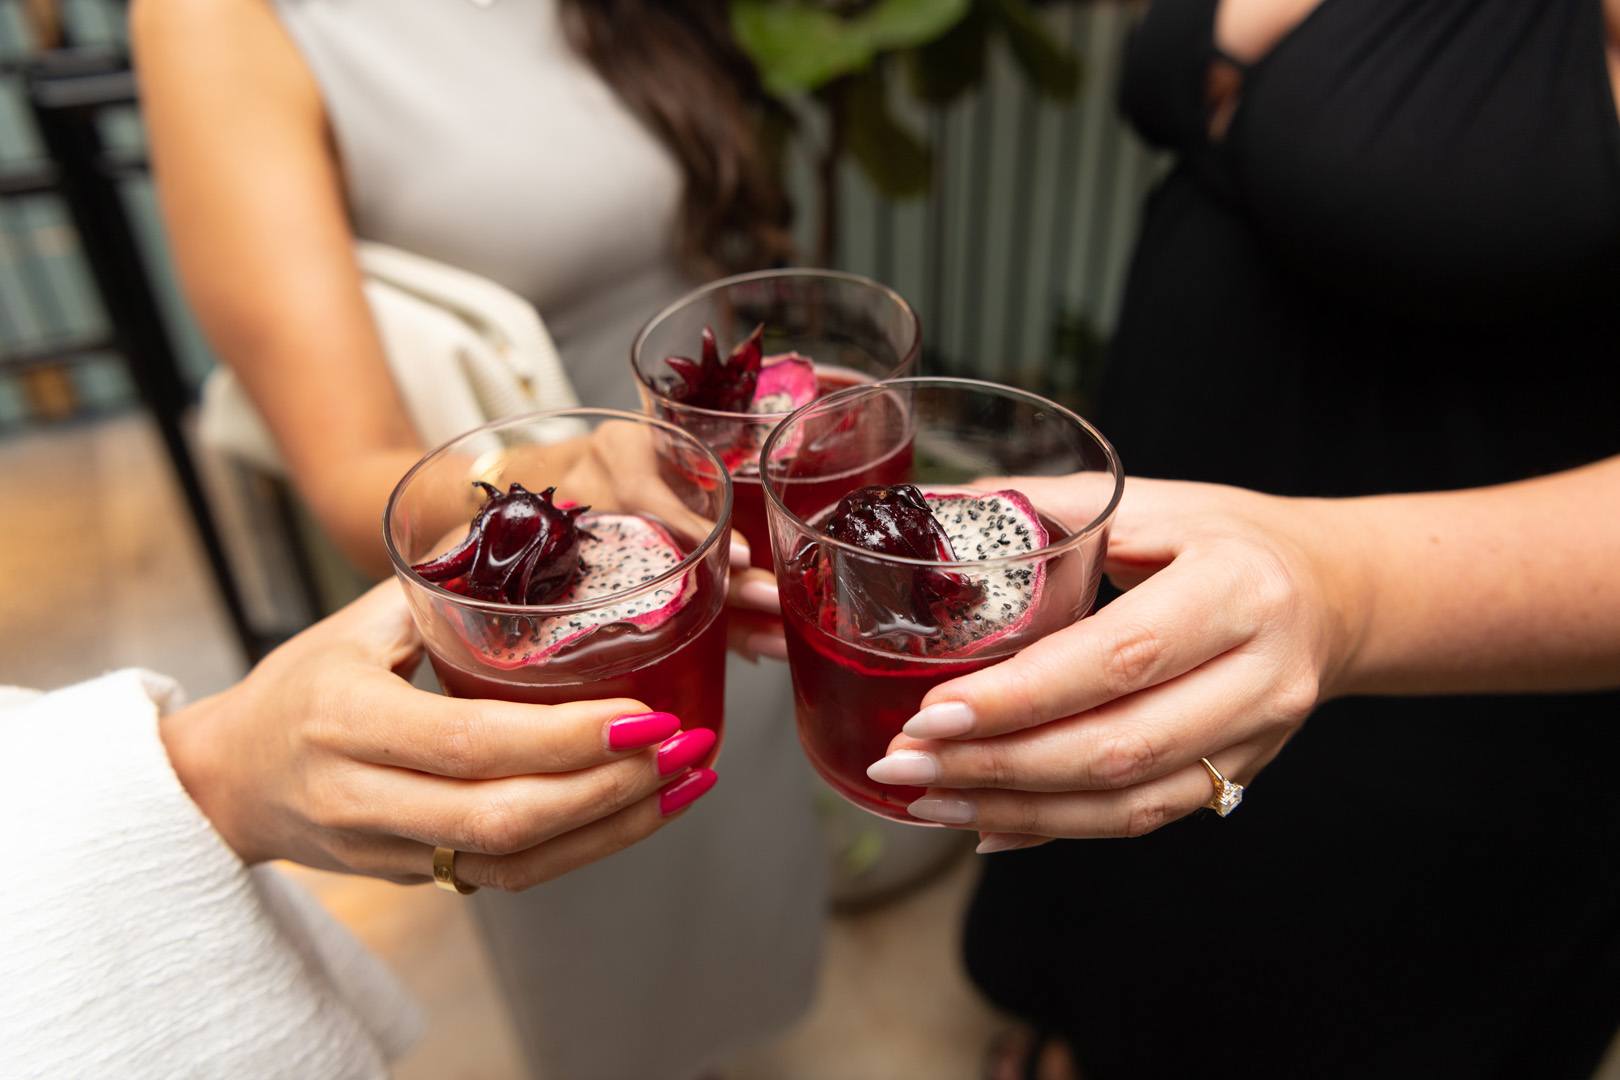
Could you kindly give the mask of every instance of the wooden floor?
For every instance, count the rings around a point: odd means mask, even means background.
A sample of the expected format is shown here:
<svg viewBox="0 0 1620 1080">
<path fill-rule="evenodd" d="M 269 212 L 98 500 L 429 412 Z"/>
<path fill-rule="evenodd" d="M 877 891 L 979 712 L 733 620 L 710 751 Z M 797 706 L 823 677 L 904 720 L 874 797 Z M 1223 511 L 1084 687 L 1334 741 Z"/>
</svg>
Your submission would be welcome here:
<svg viewBox="0 0 1620 1080">
<path fill-rule="evenodd" d="M 241 672 L 152 430 L 133 416 L 0 441 L 0 581 L 0 682 L 50 687 L 130 664 L 152 667 L 178 677 L 195 696 L 227 686 Z M 969 856 L 929 887 L 873 911 L 829 920 L 822 984 L 811 1013 L 794 1029 L 727 1064 L 724 1080 L 971 1080 L 979 1075 L 980 1054 L 999 1023 L 971 992 L 956 961 L 956 929 L 976 869 Z M 427 888 L 407 888 L 293 867 L 292 872 L 397 971 L 423 1002 L 430 1017 L 430 1032 L 396 1071 L 403 1080 L 519 1080 L 524 1076 L 509 1025 L 459 898 Z M 1596 1080 L 1620 1080 L 1620 1054 L 1613 1053 Z"/>
</svg>

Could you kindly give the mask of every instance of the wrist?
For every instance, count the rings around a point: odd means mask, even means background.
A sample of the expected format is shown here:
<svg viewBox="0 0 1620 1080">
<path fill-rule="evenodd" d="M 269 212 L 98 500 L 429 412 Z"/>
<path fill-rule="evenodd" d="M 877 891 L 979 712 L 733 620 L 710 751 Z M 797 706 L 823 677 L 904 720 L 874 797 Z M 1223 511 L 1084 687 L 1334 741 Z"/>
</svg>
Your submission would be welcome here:
<svg viewBox="0 0 1620 1080">
<path fill-rule="evenodd" d="M 1305 499 L 1299 500 L 1308 510 L 1304 516 L 1313 526 L 1302 545 L 1314 571 L 1322 626 L 1318 654 L 1319 702 L 1354 693 L 1360 667 L 1378 598 L 1374 532 L 1370 529 L 1364 499 Z"/>
<path fill-rule="evenodd" d="M 247 864 L 263 861 L 263 857 L 255 854 L 246 840 L 233 812 L 233 786 L 227 778 L 219 750 L 225 742 L 220 736 L 223 722 L 232 707 L 231 696 L 238 691 L 232 689 L 199 701 L 164 717 L 159 722 L 159 732 L 171 765 L 188 795 L 228 846 Z"/>
</svg>

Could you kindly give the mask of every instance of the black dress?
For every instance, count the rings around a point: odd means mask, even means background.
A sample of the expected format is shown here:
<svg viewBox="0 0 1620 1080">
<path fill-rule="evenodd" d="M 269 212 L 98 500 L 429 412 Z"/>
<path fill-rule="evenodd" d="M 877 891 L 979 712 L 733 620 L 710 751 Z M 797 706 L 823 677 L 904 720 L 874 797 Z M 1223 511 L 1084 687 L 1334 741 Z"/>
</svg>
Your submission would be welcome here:
<svg viewBox="0 0 1620 1080">
<path fill-rule="evenodd" d="M 1147 137 L 1178 152 L 1177 168 L 1149 199 L 1098 416 L 1132 474 L 1218 481 L 1285 494 L 1344 495 L 1466 487 L 1540 475 L 1620 453 L 1620 124 L 1605 66 L 1601 0 L 1327 0 L 1245 76 L 1240 106 L 1223 141 L 1208 138 L 1203 91 L 1212 52 L 1213 0 L 1155 0 L 1132 41 L 1121 96 L 1126 113 Z M 1070 1040 L 1087 1077 L 1588 1077 L 1620 1020 L 1620 694 L 1591 695 L 1343 700 L 1322 708 L 1256 781 L 1243 808 L 1225 821 L 1203 813 L 1140 840 L 1070 842 L 990 858 L 965 928 L 968 968 L 993 1001 Z"/>
</svg>

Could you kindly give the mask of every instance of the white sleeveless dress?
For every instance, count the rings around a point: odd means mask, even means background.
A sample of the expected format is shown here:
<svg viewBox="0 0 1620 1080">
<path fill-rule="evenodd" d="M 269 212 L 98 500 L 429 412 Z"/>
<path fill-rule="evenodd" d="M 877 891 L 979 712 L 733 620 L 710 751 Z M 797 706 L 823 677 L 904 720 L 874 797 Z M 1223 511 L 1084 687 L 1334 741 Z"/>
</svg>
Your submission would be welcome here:
<svg viewBox="0 0 1620 1080">
<path fill-rule="evenodd" d="M 339 150 L 354 233 L 485 275 L 533 301 L 545 320 L 583 404 L 638 408 L 627 355 L 634 333 L 648 316 L 690 287 L 673 255 L 681 177 L 675 162 L 565 41 L 554 0 L 275 0 L 278 11 L 319 84 Z M 550 1080 L 682 1080 L 794 1020 L 813 994 L 824 894 L 821 845 L 813 821 L 809 778 L 796 744 L 787 669 L 768 660 L 754 666 L 734 658 L 728 664 L 726 732 L 716 789 L 679 822 L 634 848 L 522 895 L 481 892 L 471 900 L 536 1074 Z"/>
</svg>

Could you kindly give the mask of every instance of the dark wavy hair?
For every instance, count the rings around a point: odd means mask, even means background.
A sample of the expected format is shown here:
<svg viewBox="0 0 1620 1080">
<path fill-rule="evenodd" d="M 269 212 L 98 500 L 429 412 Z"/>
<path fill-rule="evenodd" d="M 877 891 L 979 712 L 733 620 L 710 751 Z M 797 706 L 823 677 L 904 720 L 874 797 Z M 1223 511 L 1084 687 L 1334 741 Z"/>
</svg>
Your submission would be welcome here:
<svg viewBox="0 0 1620 1080">
<path fill-rule="evenodd" d="M 562 13 L 571 44 L 672 153 L 684 173 L 678 252 L 689 268 L 704 276 L 777 265 L 791 258 L 790 209 L 776 156 L 763 134 L 767 122 L 784 126 L 787 114 L 764 93 L 755 69 L 731 35 L 725 0 L 563 0 Z"/>
</svg>

